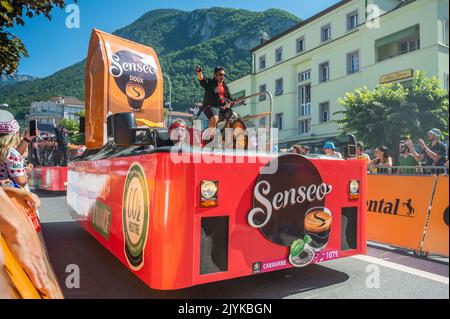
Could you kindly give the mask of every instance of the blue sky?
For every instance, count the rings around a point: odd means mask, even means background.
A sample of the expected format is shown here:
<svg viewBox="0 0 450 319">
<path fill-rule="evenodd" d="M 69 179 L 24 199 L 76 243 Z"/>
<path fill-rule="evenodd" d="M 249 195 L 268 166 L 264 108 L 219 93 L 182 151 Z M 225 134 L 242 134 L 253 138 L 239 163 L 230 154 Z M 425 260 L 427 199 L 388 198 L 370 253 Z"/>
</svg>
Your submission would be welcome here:
<svg viewBox="0 0 450 319">
<path fill-rule="evenodd" d="M 256 0 L 154 0 L 78 0 L 80 11 L 80 29 L 68 29 L 65 24 L 68 14 L 63 10 L 58 9 L 53 11 L 53 20 L 49 21 L 41 16 L 26 20 L 25 26 L 19 26 L 10 30 L 22 39 L 29 52 L 29 58 L 22 58 L 19 69 L 19 73 L 40 77 L 44 77 L 84 59 L 87 54 L 88 43 L 91 31 L 94 27 L 107 32 L 112 32 L 131 23 L 150 10 L 164 8 L 172 8 L 189 11 L 201 8 L 206 8 L 216 6 L 222 7 L 239 8 L 255 11 L 262 11 L 266 9 L 276 7 L 292 13 L 301 18 L 305 19 L 339 1 L 337 0 L 322 0 L 318 1 L 304 0 L 280 0 L 274 1 Z M 66 4 L 72 4 L 73 0 L 67 0 Z"/>
</svg>

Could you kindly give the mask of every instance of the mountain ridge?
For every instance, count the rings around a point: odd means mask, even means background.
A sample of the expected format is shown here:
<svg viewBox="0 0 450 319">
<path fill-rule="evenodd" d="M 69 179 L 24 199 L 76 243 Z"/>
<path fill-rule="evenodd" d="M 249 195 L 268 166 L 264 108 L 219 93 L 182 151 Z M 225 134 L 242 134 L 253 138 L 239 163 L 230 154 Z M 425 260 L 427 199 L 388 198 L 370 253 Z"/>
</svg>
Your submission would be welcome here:
<svg viewBox="0 0 450 319">
<path fill-rule="evenodd" d="M 213 7 L 208 9 L 199 9 L 191 11 L 186 11 L 175 9 L 160 9 L 149 11 L 133 22 L 117 30 L 113 34 L 154 48 L 157 53 L 164 73 L 168 74 L 171 78 L 173 89 L 172 101 L 175 110 L 183 111 L 202 98 L 202 92 L 195 79 L 194 65 L 203 65 L 206 74 L 211 74 L 215 65 L 221 65 L 226 66 L 230 81 L 245 75 L 251 72 L 251 55 L 249 50 L 260 43 L 260 36 L 264 31 L 271 37 L 282 32 L 301 20 L 290 13 L 277 9 L 270 9 L 259 12 L 240 9 Z M 24 116 L 32 101 L 44 99 L 49 96 L 58 95 L 69 95 L 84 100 L 84 81 L 85 59 L 46 77 L 30 81 L 21 82 L 8 86 L 8 90 L 0 86 L 0 94 L 3 103 L 9 104 L 12 108 L 17 110 L 16 116 Z M 168 86 L 165 82 L 165 100 L 168 100 Z"/>
</svg>

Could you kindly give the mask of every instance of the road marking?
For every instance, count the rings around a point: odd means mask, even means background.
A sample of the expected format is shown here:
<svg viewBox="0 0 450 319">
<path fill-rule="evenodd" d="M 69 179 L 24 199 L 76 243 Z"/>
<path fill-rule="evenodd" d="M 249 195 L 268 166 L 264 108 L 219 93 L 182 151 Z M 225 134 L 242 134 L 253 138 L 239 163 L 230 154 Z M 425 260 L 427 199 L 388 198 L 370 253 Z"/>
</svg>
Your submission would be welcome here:
<svg viewBox="0 0 450 319">
<path fill-rule="evenodd" d="M 428 272 L 420 270 L 410 267 L 398 264 L 391 262 L 375 257 L 364 255 L 356 255 L 351 257 L 357 259 L 370 263 L 375 264 L 389 268 L 407 273 L 435 281 L 449 285 L 449 278 L 444 276 L 438 275 Z"/>
</svg>

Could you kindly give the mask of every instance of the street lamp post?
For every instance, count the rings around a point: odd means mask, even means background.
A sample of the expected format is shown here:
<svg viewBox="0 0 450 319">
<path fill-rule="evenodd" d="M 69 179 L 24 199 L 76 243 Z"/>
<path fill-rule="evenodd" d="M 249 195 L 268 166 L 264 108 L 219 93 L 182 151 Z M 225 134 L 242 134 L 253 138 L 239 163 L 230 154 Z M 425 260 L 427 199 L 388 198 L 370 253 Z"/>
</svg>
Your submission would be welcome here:
<svg viewBox="0 0 450 319">
<path fill-rule="evenodd" d="M 164 73 L 162 73 L 167 79 L 169 83 L 169 108 L 168 106 L 169 112 L 169 123 L 171 123 L 172 119 L 171 120 L 172 114 L 172 85 L 171 81 L 170 76 Z"/>
</svg>

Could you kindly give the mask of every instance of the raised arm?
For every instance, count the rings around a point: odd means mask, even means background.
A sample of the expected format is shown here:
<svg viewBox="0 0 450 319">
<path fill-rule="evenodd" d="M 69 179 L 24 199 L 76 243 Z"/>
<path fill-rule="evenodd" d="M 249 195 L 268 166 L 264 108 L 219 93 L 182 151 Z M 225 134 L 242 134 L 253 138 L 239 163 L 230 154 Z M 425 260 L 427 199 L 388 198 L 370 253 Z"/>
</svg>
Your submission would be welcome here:
<svg viewBox="0 0 450 319">
<path fill-rule="evenodd" d="M 434 152 L 430 149 L 428 147 L 423 140 L 424 139 L 419 139 L 419 144 L 423 149 L 426 154 L 435 162 L 437 162 L 446 154 L 439 154 Z"/>
<path fill-rule="evenodd" d="M 423 160 L 423 154 L 418 154 L 415 149 L 413 145 L 413 144 L 412 140 L 408 139 L 405 143 L 414 159 L 419 162 L 422 160 Z"/>
</svg>

